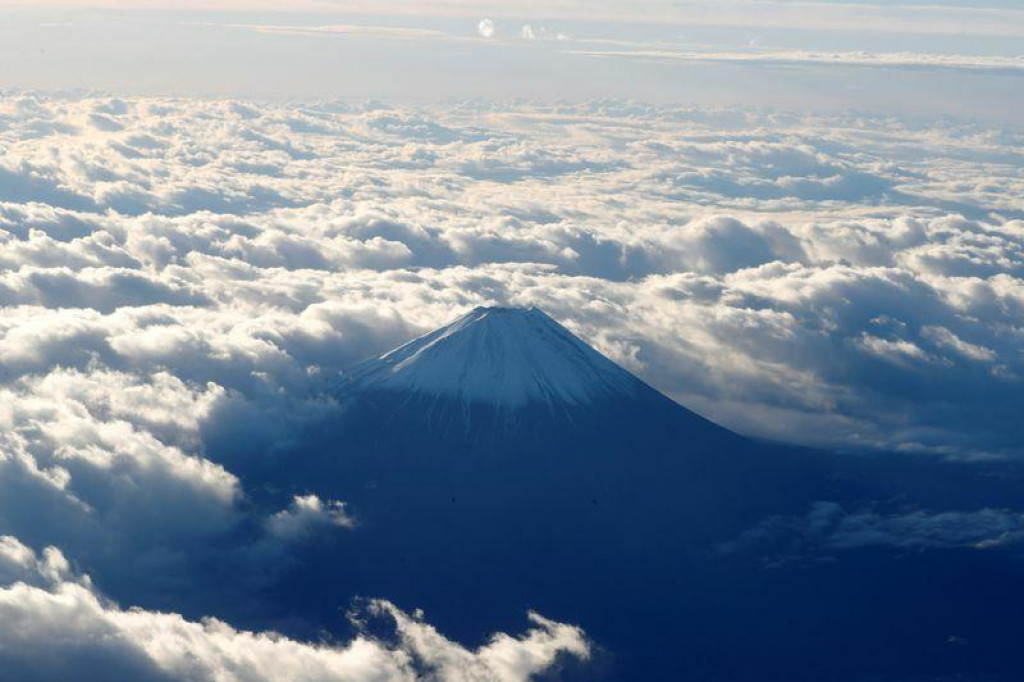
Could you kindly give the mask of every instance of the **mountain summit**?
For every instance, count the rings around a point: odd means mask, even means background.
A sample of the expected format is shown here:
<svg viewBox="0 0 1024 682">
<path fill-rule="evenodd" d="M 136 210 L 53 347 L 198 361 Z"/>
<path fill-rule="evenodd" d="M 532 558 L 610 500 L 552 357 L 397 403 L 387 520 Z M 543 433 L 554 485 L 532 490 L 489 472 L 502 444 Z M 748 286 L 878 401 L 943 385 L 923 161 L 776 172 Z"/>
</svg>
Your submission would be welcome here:
<svg viewBox="0 0 1024 682">
<path fill-rule="evenodd" d="M 691 440 L 729 432 L 688 411 L 602 355 L 538 308 L 479 307 L 441 328 L 413 340 L 381 356 L 361 363 L 344 375 L 335 395 L 345 407 L 344 420 L 382 446 L 398 438 L 435 440 L 442 439 L 459 446 L 467 443 L 516 446 L 522 449 L 524 440 L 578 439 L 613 432 L 615 437 L 632 437 L 635 429 L 646 429 L 651 433 L 686 424 L 686 437 Z"/>
<path fill-rule="evenodd" d="M 454 400 L 460 403 L 488 405 L 508 412 L 528 405 L 567 406 L 584 406 L 604 399 L 631 398 L 644 386 L 640 381 L 586 344 L 538 308 L 478 307 L 449 325 L 427 334 L 357 368 L 349 378 L 359 390 L 399 392 L 420 398 Z"/>
</svg>

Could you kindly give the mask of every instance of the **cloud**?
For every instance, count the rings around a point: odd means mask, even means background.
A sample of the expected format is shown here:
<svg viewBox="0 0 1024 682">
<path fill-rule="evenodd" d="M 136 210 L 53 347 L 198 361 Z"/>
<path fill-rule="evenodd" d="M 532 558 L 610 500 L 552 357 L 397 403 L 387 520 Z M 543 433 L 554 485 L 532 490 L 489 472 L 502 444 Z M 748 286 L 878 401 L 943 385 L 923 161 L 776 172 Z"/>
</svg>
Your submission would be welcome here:
<svg viewBox="0 0 1024 682">
<path fill-rule="evenodd" d="M 872 548 L 884 548 L 906 551 L 919 551 L 941 549 L 989 549 L 1010 547 L 1024 542 L 1024 514 L 1008 510 L 986 509 L 965 512 L 957 511 L 933 512 L 918 510 L 884 513 L 869 508 L 848 512 L 836 502 L 819 502 L 814 504 L 806 516 L 778 516 L 767 519 L 719 548 L 724 553 L 754 553 L 767 557 L 775 565 L 802 558 L 817 558 L 844 551 Z"/>
<path fill-rule="evenodd" d="M 1012 452 L 1021 439 L 1006 409 L 1022 375 L 1017 327 L 1024 256 L 1017 168 L 1024 154 L 1013 132 L 858 117 L 819 118 L 780 112 L 690 109 L 606 102 L 572 106 L 461 104 L 448 108 L 395 109 L 375 104 L 286 107 L 234 102 L 23 98 L 5 100 L 7 167 L 30 183 L 36 176 L 88 200 L 78 206 L 44 195 L 7 197 L 0 210 L 0 300 L 8 305 L 0 340 L 12 378 L 60 365 L 84 370 L 92 362 L 123 372 L 166 370 L 183 381 L 224 387 L 219 424 L 203 423 L 204 438 L 222 444 L 248 420 L 253 440 L 287 442 L 297 404 L 310 402 L 329 374 L 447 320 L 471 305 L 489 302 L 537 303 L 662 390 L 733 428 L 757 435 L 842 447 L 881 447 L 967 454 Z M 94 127 L 95 114 L 119 125 Z"/>
<path fill-rule="evenodd" d="M 530 613 L 531 628 L 519 638 L 500 633 L 474 651 L 446 639 L 420 617 L 408 615 L 387 601 L 369 601 L 351 615 L 358 628 L 369 618 L 388 621 L 393 632 L 389 642 L 363 632 L 347 644 L 305 643 L 274 633 L 245 632 L 213 618 L 194 623 L 176 614 L 121 608 L 101 595 L 87 577 L 76 576 L 62 553 L 50 547 L 40 556 L 14 538 L 0 537 L 0 630 L 0 657 L 6 678 L 24 680 L 64 679 L 69 676 L 123 680 L 269 680 L 410 681 L 418 679 L 456 680 L 461 679 L 527 680 L 565 658 L 586 659 L 590 648 L 581 630 Z"/>
<path fill-rule="evenodd" d="M 181 676 L 179 659 L 156 660 L 139 627 L 214 651 L 198 670 L 221 670 L 237 646 L 295 649 L 321 662 L 322 647 L 226 628 L 203 625 L 198 615 L 211 612 L 254 631 L 278 617 L 290 575 L 330 545 L 367 530 L 356 504 L 251 482 L 298 450 L 307 431 L 337 415 L 329 393 L 341 371 L 483 304 L 538 305 L 600 350 L 687 406 L 752 435 L 840 448 L 876 448 L 964 457 L 1019 455 L 1024 436 L 1016 412 L 1024 374 L 1020 320 L 1024 312 L 1024 183 L 1018 175 L 1024 142 L 1017 133 L 944 120 L 927 122 L 735 109 L 695 109 L 606 101 L 580 105 L 470 102 L 416 108 L 332 103 L 277 105 L 248 102 L 13 95 L 0 98 L 6 190 L 0 185 L 0 530 L 33 547 L 59 547 L 112 598 L 145 610 L 122 611 L 66 569 L 57 583 L 40 578 L 46 558 L 10 544 L 8 597 L 61 619 L 33 632 L 50 637 L 79 608 L 86 631 L 68 636 L 66 650 L 96 655 L 144 675 Z M 823 510 L 828 532 L 816 537 L 803 517 L 775 522 L 800 545 L 830 551 L 870 535 L 879 547 L 917 547 L 948 537 L 966 545 L 1016 541 L 1011 512 L 971 512 L 959 521 L 933 513 Z M 551 660 L 544 641 L 568 643 L 565 632 L 537 620 L 528 656 L 512 638 L 485 650 L 398 647 L 409 666 L 482 665 L 515 667 Z M 409 638 L 437 643 L 422 621 L 405 615 Z M 297 638 L 303 628 L 290 621 L 280 628 Z"/>
<path fill-rule="evenodd" d="M 755 50 L 740 52 L 716 51 L 678 51 L 647 49 L 621 50 L 573 50 L 571 54 L 603 58 L 636 59 L 648 61 L 683 62 L 749 63 L 783 65 L 824 65 L 869 68 L 883 68 L 959 70 L 996 72 L 1008 75 L 1024 75 L 1024 59 L 1017 57 L 985 56 L 921 53 L 818 52 L 802 50 Z"/>
<path fill-rule="evenodd" d="M 486 18 L 479 21 L 477 28 L 479 36 L 486 39 L 490 39 L 494 37 L 496 32 L 495 22 Z"/>
<path fill-rule="evenodd" d="M 268 519 L 268 529 L 272 536 L 285 540 L 300 539 L 322 527 L 332 527 L 351 528 L 356 522 L 349 514 L 344 503 L 336 501 L 323 502 L 315 494 L 295 496 L 288 508 L 276 513 Z"/>
<path fill-rule="evenodd" d="M 452 39 L 451 35 L 441 31 L 413 28 L 385 26 L 333 24 L 317 26 L 260 25 L 256 24 L 232 24 L 231 28 L 252 30 L 259 33 L 308 36 L 328 36 L 335 35 L 364 37 L 389 40 L 423 40 L 427 39 L 440 40 Z"/>
<path fill-rule="evenodd" d="M 194 390 L 166 373 L 148 379 L 104 370 L 88 373 L 57 369 L 42 377 L 29 377 L 2 390 L 1 424 L 4 434 L 0 441 L 0 525 L 7 531 L 37 544 L 58 544 L 98 571 L 124 571 L 123 589 L 188 582 L 191 564 L 206 553 L 210 541 L 224 543 L 246 516 L 240 504 L 243 493 L 238 477 L 198 454 L 197 423 L 223 395 L 218 387 Z"/>
</svg>

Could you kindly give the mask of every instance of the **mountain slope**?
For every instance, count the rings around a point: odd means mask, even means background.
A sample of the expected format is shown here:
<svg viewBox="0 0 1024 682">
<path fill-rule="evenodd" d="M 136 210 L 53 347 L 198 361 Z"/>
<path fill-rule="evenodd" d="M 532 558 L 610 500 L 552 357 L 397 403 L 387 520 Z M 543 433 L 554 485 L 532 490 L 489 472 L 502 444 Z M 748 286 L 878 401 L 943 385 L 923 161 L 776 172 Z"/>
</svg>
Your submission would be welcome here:
<svg viewBox="0 0 1024 682">
<path fill-rule="evenodd" d="M 340 382 L 336 394 L 348 410 L 350 420 L 369 428 L 377 424 L 388 441 L 411 434 L 428 441 L 442 439 L 451 441 L 452 446 L 519 443 L 606 432 L 629 433 L 664 414 L 666 424 L 685 424 L 693 438 L 713 434 L 732 438 L 727 431 L 682 408 L 583 342 L 539 309 L 475 308 L 454 322 L 354 368 Z"/>
<path fill-rule="evenodd" d="M 503 410 L 513 410 L 530 403 L 579 405 L 609 397 L 632 398 L 639 388 L 639 381 L 586 344 L 538 309 L 490 308 L 480 307 L 461 317 L 453 323 L 410 342 L 360 367 L 353 373 L 352 380 L 358 387 L 406 392 L 470 403 L 489 403 Z"/>
</svg>

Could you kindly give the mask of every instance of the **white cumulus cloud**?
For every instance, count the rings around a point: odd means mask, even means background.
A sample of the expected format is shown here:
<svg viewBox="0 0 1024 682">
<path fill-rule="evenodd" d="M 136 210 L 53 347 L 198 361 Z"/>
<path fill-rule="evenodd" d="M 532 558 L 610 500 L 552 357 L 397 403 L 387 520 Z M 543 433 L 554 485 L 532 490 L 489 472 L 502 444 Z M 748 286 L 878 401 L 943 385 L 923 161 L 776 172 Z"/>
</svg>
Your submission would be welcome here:
<svg viewBox="0 0 1024 682">
<path fill-rule="evenodd" d="M 1017 412 L 1024 378 L 1024 178 L 1024 136 L 951 120 L 918 121 L 739 109 L 682 108 L 613 101 L 568 105 L 463 102 L 427 107 L 47 96 L 6 92 L 0 104 L 0 532 L 21 539 L 0 541 L 5 622 L 38 614 L 21 629 L 0 630 L 0 651 L 20 652 L 37 664 L 57 640 L 66 656 L 48 657 L 68 670 L 109 663 L 128 678 L 228 675 L 251 680 L 301 659 L 318 672 L 366 656 L 400 675 L 429 666 L 521 679 L 566 651 L 580 653 L 580 634 L 538 618 L 525 638 L 501 638 L 474 652 L 446 641 L 418 619 L 377 604 L 410 640 L 396 649 L 366 639 L 339 649 L 195 620 L 196 606 L 261 608 L 261 594 L 324 542 L 361 532 L 360 509 L 341 500 L 247 486 L 246 472 L 288 460 L 310 428 L 335 414 L 329 391 L 341 371 L 483 304 L 537 305 L 614 359 L 680 402 L 746 434 L 832 447 L 931 452 L 949 456 L 1019 456 L 1024 434 Z M 1015 538 L 1015 519 L 1002 512 L 971 513 L 958 537 L 954 519 L 846 511 L 826 545 L 865 526 L 888 547 L 942 536 L 983 544 Z M 122 610 L 65 565 L 65 554 L 115 598 L 149 610 Z M 784 523 L 803 539 L 806 519 Z M 186 643 L 203 654 L 187 660 Z M 246 562 L 260 570 L 231 573 Z"/>
<path fill-rule="evenodd" d="M 581 630 L 530 613 L 531 628 L 519 638 L 500 633 L 478 649 L 468 650 L 442 636 L 421 618 L 408 615 L 386 601 L 370 601 L 352 618 L 382 618 L 391 622 L 396 641 L 388 642 L 363 634 L 345 645 L 300 642 L 272 632 L 260 633 L 238 630 L 219 620 L 190 621 L 176 614 L 121 608 L 99 593 L 88 578 L 75 575 L 61 552 L 51 547 L 40 555 L 10 536 L 0 537 L 0 658 L 8 679 L 33 680 L 80 678 L 115 680 L 204 680 L 259 681 L 294 680 L 354 682 L 403 682 L 423 679 L 524 681 L 547 669 L 562 656 L 587 658 L 590 648 Z"/>
</svg>

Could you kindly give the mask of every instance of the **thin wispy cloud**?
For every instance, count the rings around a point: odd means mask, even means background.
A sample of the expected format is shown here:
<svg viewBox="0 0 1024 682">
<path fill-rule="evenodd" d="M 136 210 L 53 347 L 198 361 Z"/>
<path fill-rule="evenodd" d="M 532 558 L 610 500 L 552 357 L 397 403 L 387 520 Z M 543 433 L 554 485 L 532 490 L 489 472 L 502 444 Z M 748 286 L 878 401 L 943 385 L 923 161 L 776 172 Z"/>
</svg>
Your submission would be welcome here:
<svg viewBox="0 0 1024 682">
<path fill-rule="evenodd" d="M 571 53 L 593 57 L 618 58 L 673 62 L 699 62 L 785 64 L 798 65 L 831 65 L 886 69 L 899 68 L 922 69 L 960 69 L 999 72 L 1015 75 L 1024 72 L 1024 57 L 976 56 L 941 54 L 841 52 L 828 53 L 822 52 L 769 50 L 738 52 L 647 50 L 576 50 Z"/>
<path fill-rule="evenodd" d="M 766 519 L 734 540 L 717 547 L 724 555 L 757 556 L 770 567 L 779 568 L 794 562 L 809 562 L 833 559 L 840 553 L 884 549 L 910 553 L 937 550 L 979 551 L 1014 550 L 1024 541 L 1024 515 L 1015 511 L 989 508 L 970 511 L 947 511 L 937 512 L 918 509 L 886 512 L 870 508 L 847 511 L 842 505 L 832 502 L 817 502 L 805 516 L 778 516 Z"/>
</svg>

